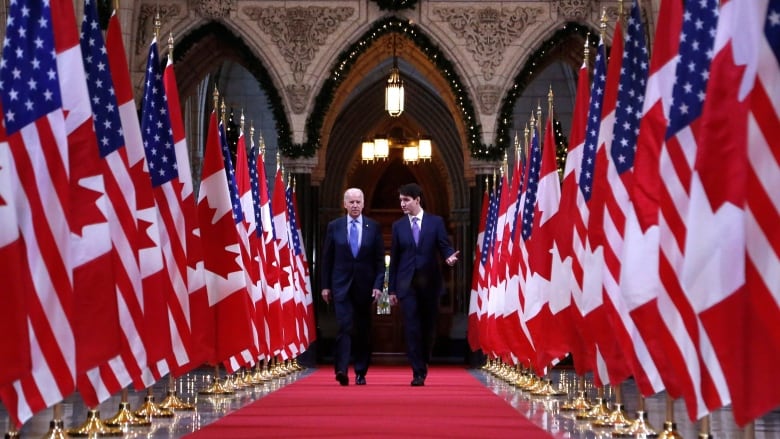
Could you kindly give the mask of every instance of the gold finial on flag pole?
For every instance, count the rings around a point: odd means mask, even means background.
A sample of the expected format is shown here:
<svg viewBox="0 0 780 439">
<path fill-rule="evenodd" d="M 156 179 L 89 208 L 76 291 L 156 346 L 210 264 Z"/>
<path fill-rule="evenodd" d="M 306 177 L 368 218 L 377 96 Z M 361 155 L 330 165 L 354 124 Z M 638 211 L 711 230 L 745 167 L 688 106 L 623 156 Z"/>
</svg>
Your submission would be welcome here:
<svg viewBox="0 0 780 439">
<path fill-rule="evenodd" d="M 583 63 L 587 64 L 589 60 L 589 56 L 590 52 L 589 45 L 590 32 L 588 32 L 585 39 L 584 48 Z"/>
<path fill-rule="evenodd" d="M 168 59 L 171 63 L 173 60 L 174 40 L 172 33 L 169 33 L 168 44 L 168 52 L 167 57 L 168 55 Z"/>
<path fill-rule="evenodd" d="M 155 39 L 159 38 L 159 34 L 161 27 L 161 20 L 159 12 L 159 8 L 155 14 L 155 16 L 153 24 L 153 36 Z"/>
</svg>

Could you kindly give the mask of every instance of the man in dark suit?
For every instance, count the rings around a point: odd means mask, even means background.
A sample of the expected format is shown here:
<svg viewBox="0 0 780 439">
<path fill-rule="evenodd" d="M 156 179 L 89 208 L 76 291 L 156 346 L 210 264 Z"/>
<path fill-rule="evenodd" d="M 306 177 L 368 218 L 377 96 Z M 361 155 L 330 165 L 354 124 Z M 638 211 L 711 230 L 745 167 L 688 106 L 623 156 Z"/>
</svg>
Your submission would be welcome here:
<svg viewBox="0 0 780 439">
<path fill-rule="evenodd" d="M 348 368 L 351 354 L 354 359 L 355 385 L 366 385 L 365 377 L 369 366 L 371 353 L 370 339 L 371 307 L 372 301 L 380 296 L 385 275 L 384 260 L 384 246 L 380 225 L 375 221 L 362 215 L 364 204 L 364 194 L 359 188 L 349 188 L 344 195 L 344 206 L 347 211 L 347 215 L 331 221 L 328 226 L 320 258 L 322 270 L 322 296 L 326 303 L 334 302 L 338 329 L 334 357 L 336 380 L 343 386 L 349 385 Z"/>
<path fill-rule="evenodd" d="M 416 183 L 410 183 L 399 187 L 399 200 L 404 216 L 392 225 L 392 240 L 389 273 L 389 289 L 391 303 L 400 303 L 404 325 L 404 331 L 407 347 L 407 354 L 413 373 L 412 386 L 423 386 L 427 375 L 428 365 L 434 341 L 439 299 L 444 292 L 442 276 L 439 265 L 440 257 L 451 267 L 457 262 L 458 251 L 452 249 L 442 218 L 423 211 L 421 204 L 422 190 Z"/>
</svg>

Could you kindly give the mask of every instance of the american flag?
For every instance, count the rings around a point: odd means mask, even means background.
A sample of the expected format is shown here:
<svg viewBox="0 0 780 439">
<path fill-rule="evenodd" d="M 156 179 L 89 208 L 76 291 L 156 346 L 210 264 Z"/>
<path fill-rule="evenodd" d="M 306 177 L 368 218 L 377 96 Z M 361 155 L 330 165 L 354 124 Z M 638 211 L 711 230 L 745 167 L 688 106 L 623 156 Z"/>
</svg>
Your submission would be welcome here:
<svg viewBox="0 0 780 439">
<path fill-rule="evenodd" d="M 481 265 L 481 255 L 484 241 L 488 211 L 489 197 L 487 186 L 483 195 L 479 227 L 475 247 L 475 262 L 473 266 L 472 277 L 472 285 L 470 294 L 468 318 L 467 333 L 467 340 L 472 351 L 476 351 L 481 349 L 479 341 L 479 313 L 485 298 L 479 297 L 479 273 Z"/>
<path fill-rule="evenodd" d="M 633 360 L 622 355 L 621 346 L 617 338 L 611 336 L 612 325 L 610 319 L 615 307 L 605 292 L 606 284 L 609 280 L 605 275 L 607 254 L 606 235 L 604 220 L 606 216 L 606 204 L 610 189 L 607 183 L 608 161 L 608 147 L 612 144 L 617 108 L 620 104 L 618 100 L 624 42 L 621 20 L 616 25 L 607 72 L 601 111 L 601 120 L 590 187 L 591 195 L 588 205 L 589 212 L 586 248 L 583 254 L 583 297 L 587 308 L 586 323 L 597 347 L 597 359 L 601 359 L 599 370 L 602 383 L 620 383 L 631 375 Z"/>
<path fill-rule="evenodd" d="M 141 126 L 146 156 L 153 186 L 158 187 L 170 182 L 178 177 L 178 167 L 168 112 L 168 106 L 167 97 L 162 82 L 161 62 L 158 53 L 156 37 L 151 43 L 147 60 L 144 94 L 142 102 L 142 111 Z"/>
<path fill-rule="evenodd" d="M 488 194 L 486 216 L 484 220 L 485 224 L 482 246 L 480 252 L 477 256 L 479 259 L 476 270 L 477 282 L 476 280 L 477 296 L 477 314 L 476 318 L 478 323 L 478 342 L 484 352 L 489 353 L 489 341 L 487 337 L 486 328 L 487 305 L 488 300 L 487 293 L 487 265 L 492 246 L 492 242 L 495 226 L 497 207 L 497 195 L 495 189 Z"/>
<path fill-rule="evenodd" d="M 251 302 L 250 311 L 252 318 L 254 334 L 254 345 L 242 352 L 240 356 L 234 357 L 226 367 L 230 374 L 241 367 L 254 365 L 258 355 L 259 347 L 259 340 L 258 331 L 256 327 L 255 304 L 260 299 L 259 280 L 259 266 L 257 262 L 257 248 L 252 246 L 251 236 L 256 236 L 255 230 L 254 213 L 249 172 L 249 162 L 245 134 L 241 126 L 236 147 L 236 162 L 234 178 L 235 193 L 239 198 L 239 208 L 241 212 L 241 220 L 236 222 L 238 234 L 241 245 L 241 253 L 249 298 Z"/>
<path fill-rule="evenodd" d="M 524 205 L 527 169 L 529 165 L 520 144 L 516 140 L 515 149 L 519 151 L 512 176 L 510 199 L 514 198 L 509 219 L 510 229 L 508 243 L 508 262 L 506 266 L 507 285 L 503 320 L 506 327 L 512 329 L 505 332 L 510 349 L 515 357 L 528 361 L 533 357 L 534 350 L 530 341 L 530 333 L 521 316 L 523 311 L 524 299 L 521 292 L 525 280 L 521 262 L 528 254 L 522 238 L 522 212 Z"/>
<path fill-rule="evenodd" d="M 186 283 L 186 295 L 178 286 L 174 289 L 179 306 L 171 305 L 171 311 L 175 329 L 186 351 L 175 349 L 177 368 L 173 369 L 173 374 L 178 376 L 201 364 L 205 360 L 212 357 L 214 346 L 210 341 L 213 317 L 209 306 L 205 282 L 203 254 L 189 154 L 179 102 L 180 102 L 172 55 L 173 40 L 170 36 L 168 58 L 163 75 L 163 83 L 168 103 L 168 111 L 174 143 L 178 177 L 178 184 L 174 185 L 175 193 L 169 198 L 177 202 L 160 205 L 160 213 L 165 206 L 169 208 L 171 221 L 165 223 L 174 249 L 175 263 L 167 263 L 173 277 L 178 274 L 181 278 L 181 283 Z"/>
<path fill-rule="evenodd" d="M 277 169 L 273 192 L 272 205 L 274 229 L 279 257 L 282 317 L 284 345 L 282 353 L 283 360 L 298 356 L 301 344 L 295 299 L 295 285 L 293 276 L 292 253 L 290 245 L 290 230 L 289 217 L 287 209 L 286 192 L 282 168 L 277 163 Z"/>
<path fill-rule="evenodd" d="M 682 351 L 682 346 L 678 346 L 670 331 L 671 321 L 677 313 L 669 301 L 663 301 L 666 296 L 659 272 L 659 226 L 658 199 L 660 191 L 659 168 L 659 156 L 667 123 L 667 116 L 674 80 L 682 19 L 682 4 L 676 0 L 664 0 L 660 4 L 653 54 L 649 66 L 649 73 L 637 139 L 633 172 L 629 175 L 633 178 L 625 179 L 633 210 L 626 215 L 620 282 L 622 294 L 639 335 L 644 339 L 668 393 L 672 395 L 695 394 Z"/>
<path fill-rule="evenodd" d="M 248 155 L 249 179 L 254 217 L 254 233 L 249 236 L 250 242 L 256 253 L 257 260 L 255 262 L 258 273 L 258 294 L 255 304 L 254 324 L 258 334 L 258 354 L 260 359 L 267 359 L 271 358 L 269 326 L 267 319 L 268 307 L 265 296 L 268 286 L 268 278 L 265 268 L 265 255 L 263 239 L 261 200 L 257 158 L 258 152 L 256 147 L 252 143 Z"/>
<path fill-rule="evenodd" d="M 271 194 L 266 176 L 263 143 L 261 136 L 260 140 L 261 150 L 257 167 L 259 187 L 261 220 L 258 224 L 258 230 L 262 232 L 262 240 L 263 264 L 262 271 L 266 277 L 266 287 L 264 296 L 267 305 L 268 337 L 269 349 L 272 355 L 280 355 L 284 350 L 284 337 L 281 301 L 282 288 L 281 283 L 281 269 L 279 265 L 279 252 L 276 242 L 273 218 L 274 218 L 271 202 Z"/>
<path fill-rule="evenodd" d="M 705 99 L 701 113 L 696 155 L 692 170 L 684 260 L 680 276 L 688 300 L 698 317 L 701 329 L 699 350 L 707 365 L 715 362 L 725 379 L 735 420 L 741 426 L 770 411 L 780 403 L 780 392 L 776 386 L 767 386 L 775 372 L 772 362 L 780 346 L 780 330 L 776 324 L 780 316 L 778 276 L 780 272 L 780 234 L 775 230 L 780 214 L 777 190 L 780 185 L 780 149 L 777 142 L 780 124 L 777 83 L 780 78 L 779 47 L 780 1 L 741 1 L 735 0 L 721 4 Z M 734 323 L 726 327 L 721 323 L 725 317 Z"/>
<path fill-rule="evenodd" d="M 661 251 L 659 271 L 664 288 L 663 297 L 659 297 L 660 311 L 669 313 L 666 318 L 675 343 L 684 355 L 685 369 L 693 384 L 683 395 L 691 419 L 699 419 L 712 410 L 730 402 L 724 378 L 704 333 L 700 329 L 695 309 L 686 293 L 682 273 L 684 262 L 688 257 L 685 244 L 688 228 L 685 221 L 689 209 L 692 169 L 698 146 L 701 127 L 698 121 L 702 111 L 713 49 L 718 13 L 718 0 L 708 0 L 699 2 L 685 2 L 683 21 L 667 128 L 659 159 L 660 187 L 659 239 Z"/>
<path fill-rule="evenodd" d="M 523 201 L 523 208 L 521 232 L 523 240 L 528 240 L 531 236 L 534 217 L 534 208 L 536 200 L 540 174 L 542 156 L 539 129 L 535 123 L 532 129 L 531 146 L 529 160 L 529 170 L 526 178 L 525 193 L 525 197 Z"/>
<path fill-rule="evenodd" d="M 232 205 L 234 221 L 238 224 L 243 220 L 243 213 L 241 207 L 241 203 L 240 196 L 237 189 L 235 170 L 232 160 L 232 153 L 229 146 L 227 136 L 225 124 L 221 118 L 219 124 L 219 139 L 226 172 Z"/>
<path fill-rule="evenodd" d="M 154 383 L 154 378 L 147 374 L 149 347 L 156 342 L 145 336 L 144 329 L 151 320 L 145 320 L 142 277 L 139 262 L 139 251 L 141 244 L 137 221 L 136 202 L 136 187 L 131 177 L 117 100 L 96 6 L 93 2 L 86 0 L 80 39 L 95 129 L 101 156 L 104 161 L 104 176 L 108 197 L 107 212 L 113 248 L 112 257 L 117 275 L 117 290 L 124 340 L 120 358 L 111 359 L 115 367 L 107 363 L 78 377 L 78 387 L 86 403 L 92 407 L 105 400 L 135 379 L 140 389 Z M 156 250 L 156 257 L 162 270 L 162 260 L 159 248 L 154 245 L 159 241 L 159 235 L 151 244 Z M 159 291 L 163 288 L 158 282 L 145 284 L 151 289 Z M 151 192 L 151 185 L 146 181 L 146 190 Z M 163 313 L 163 322 L 168 322 Z"/>
<path fill-rule="evenodd" d="M 505 241 L 509 236 L 507 225 L 508 209 L 513 200 L 510 200 L 508 179 L 506 171 L 506 163 L 502 167 L 502 176 L 499 184 L 497 214 L 489 265 L 487 324 L 487 334 L 492 343 L 491 350 L 498 355 L 504 355 L 509 353 L 509 347 L 506 341 L 506 335 L 502 330 L 505 311 L 506 285 L 506 273 L 503 249 L 505 245 Z"/>
<path fill-rule="evenodd" d="M 484 290 L 485 304 L 485 311 L 483 321 L 483 325 L 480 331 L 481 343 L 486 352 L 495 355 L 499 354 L 496 350 L 496 343 L 493 337 L 495 336 L 495 316 L 496 288 L 492 285 L 493 279 L 493 270 L 494 258 L 498 236 L 498 222 L 503 178 L 495 184 L 494 194 L 491 199 L 491 204 L 488 211 L 488 216 L 486 232 L 486 242 L 481 263 L 485 270 L 481 277 L 481 285 Z"/>
<path fill-rule="evenodd" d="M 286 193 L 288 214 L 290 218 L 290 227 L 292 242 L 292 252 L 297 288 L 300 294 L 301 302 L 299 305 L 299 315 L 302 320 L 302 330 L 303 338 L 302 343 L 303 349 L 307 349 L 316 337 L 316 326 L 315 322 L 311 284 L 308 264 L 301 234 L 302 233 L 297 219 L 298 215 L 297 200 L 295 188 L 294 184 L 289 184 Z"/>
<path fill-rule="evenodd" d="M 533 317 L 537 315 L 541 308 L 545 292 L 543 286 L 538 282 L 539 278 L 534 278 L 531 259 L 533 255 L 530 251 L 529 243 L 531 243 L 537 195 L 541 170 L 542 155 L 539 125 L 536 120 L 532 117 L 531 140 L 528 162 L 528 170 L 523 198 L 523 209 L 521 221 L 521 233 L 522 241 L 518 241 L 521 252 L 519 262 L 521 271 L 519 292 L 522 296 L 521 300 L 522 306 L 522 324 L 528 334 L 528 339 L 533 347 L 531 355 L 531 361 L 539 374 L 547 364 L 539 364 L 537 360 L 538 353 L 537 348 L 542 334 L 534 331 Z"/>
<path fill-rule="evenodd" d="M 94 306 L 116 307 L 111 262 L 107 256 L 111 249 L 101 197 L 104 193 L 99 163 L 100 158 L 94 133 L 72 1 L 10 3 L 0 71 L 0 92 L 5 126 L 20 190 L 14 194 L 18 221 L 27 254 L 26 264 L 35 275 L 29 316 L 32 367 L 29 374 L 2 389 L 2 400 L 18 425 L 43 408 L 60 401 L 74 390 L 76 373 L 86 370 L 114 356 L 119 332 L 109 329 L 107 321 L 80 319 L 76 314 L 95 312 Z M 100 317 L 116 320 L 116 314 L 104 311 Z M 88 325 L 100 333 L 90 338 Z M 78 262 L 74 259 L 77 249 L 83 257 Z M 100 271 L 102 281 L 90 277 Z M 78 185 L 90 182 L 90 189 Z M 91 290 L 85 287 L 94 279 Z M 101 347 L 100 342 L 112 343 Z"/>
<path fill-rule="evenodd" d="M 181 231 L 184 225 L 179 192 L 179 168 L 172 131 L 168 99 L 162 79 L 163 74 L 157 39 L 153 38 L 148 54 L 141 115 L 141 134 L 158 214 L 157 221 L 161 226 L 158 233 L 162 235 L 165 275 L 163 282 L 164 290 L 145 294 L 144 312 L 152 322 L 147 323 L 151 329 L 149 336 L 164 339 L 167 344 L 156 348 L 156 353 L 150 352 L 150 359 L 164 369 L 155 371 L 154 377 L 158 379 L 167 372 L 168 367 L 177 367 L 190 359 L 181 347 L 182 315 L 190 306 L 185 301 L 187 288 L 185 267 L 186 263 L 185 248 Z M 175 318 L 173 327 L 168 322 L 169 310 Z M 171 334 L 167 337 L 160 337 L 159 334 Z"/>
<path fill-rule="evenodd" d="M 604 284 L 602 308 L 609 319 L 613 337 L 622 348 L 622 361 L 630 366 L 635 380 L 641 392 L 646 395 L 654 394 L 664 389 L 659 373 L 643 339 L 639 337 L 620 286 L 621 258 L 623 252 L 626 217 L 634 215 L 630 195 L 634 158 L 648 72 L 648 56 L 638 2 L 634 2 L 627 23 L 616 101 L 615 114 L 611 142 L 605 145 L 606 151 L 605 174 L 596 173 L 605 177 L 596 183 L 603 199 L 602 245 L 604 253 Z"/>
<path fill-rule="evenodd" d="M 582 324 L 579 328 L 583 338 L 584 351 L 588 353 L 586 358 L 593 363 L 583 368 L 596 372 L 595 377 L 599 383 L 608 382 L 608 378 L 603 370 L 599 370 L 599 360 L 595 346 L 595 342 L 585 318 L 592 311 L 593 305 L 587 298 L 584 289 L 587 264 L 586 256 L 590 249 L 586 247 L 590 211 L 589 204 L 592 194 L 592 188 L 598 143 L 606 80 L 606 51 L 603 36 L 597 49 L 590 93 L 584 142 L 578 183 L 579 189 L 576 202 L 577 210 L 574 221 L 574 229 L 572 245 L 576 255 L 574 259 L 581 262 L 583 269 L 583 279 L 576 279 L 579 284 L 572 287 L 572 297 L 582 320 Z M 602 294 L 599 288 L 598 295 Z"/>
</svg>

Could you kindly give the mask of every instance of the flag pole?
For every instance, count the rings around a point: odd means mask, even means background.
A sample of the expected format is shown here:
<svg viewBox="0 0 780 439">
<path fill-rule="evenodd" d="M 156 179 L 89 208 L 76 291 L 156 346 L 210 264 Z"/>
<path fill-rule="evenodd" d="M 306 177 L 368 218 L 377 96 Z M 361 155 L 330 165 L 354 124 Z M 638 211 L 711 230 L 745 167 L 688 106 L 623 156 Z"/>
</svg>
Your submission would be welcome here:
<svg viewBox="0 0 780 439">
<path fill-rule="evenodd" d="M 682 435 L 677 431 L 677 426 L 674 420 L 674 399 L 667 392 L 666 397 L 666 419 L 664 423 L 664 429 L 659 435 L 659 439 L 682 439 Z"/>
<path fill-rule="evenodd" d="M 195 409 L 194 405 L 186 402 L 178 397 L 175 378 L 172 372 L 169 376 L 169 387 L 166 396 L 160 404 L 161 408 L 167 409 L 172 411 L 177 410 L 186 411 L 190 411 Z M 167 56 L 170 63 L 172 63 L 173 59 L 174 39 L 172 33 L 169 33 L 168 42 L 168 52 Z M 178 102 L 169 103 L 169 105 L 178 105 Z"/>
<path fill-rule="evenodd" d="M 701 418 L 699 428 L 698 439 L 712 439 L 711 428 L 710 424 L 711 418 L 709 414 Z"/>
</svg>

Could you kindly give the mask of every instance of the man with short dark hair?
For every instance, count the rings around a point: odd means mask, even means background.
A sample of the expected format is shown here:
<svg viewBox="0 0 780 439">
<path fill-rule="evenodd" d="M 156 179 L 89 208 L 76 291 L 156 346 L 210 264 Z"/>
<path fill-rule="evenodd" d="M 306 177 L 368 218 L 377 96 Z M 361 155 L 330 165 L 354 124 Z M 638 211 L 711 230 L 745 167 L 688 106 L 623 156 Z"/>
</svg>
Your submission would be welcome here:
<svg viewBox="0 0 780 439">
<path fill-rule="evenodd" d="M 434 341 L 439 299 L 444 292 L 442 276 L 439 264 L 439 257 L 452 267 L 457 261 L 459 252 L 452 248 L 442 218 L 423 211 L 421 204 L 422 200 L 422 189 L 417 183 L 410 183 L 399 187 L 399 200 L 404 216 L 393 224 L 390 266 L 389 287 L 391 303 L 400 303 L 404 325 L 404 331 L 407 347 L 407 354 L 413 373 L 412 386 L 423 386 L 427 375 L 429 362 Z"/>
</svg>

